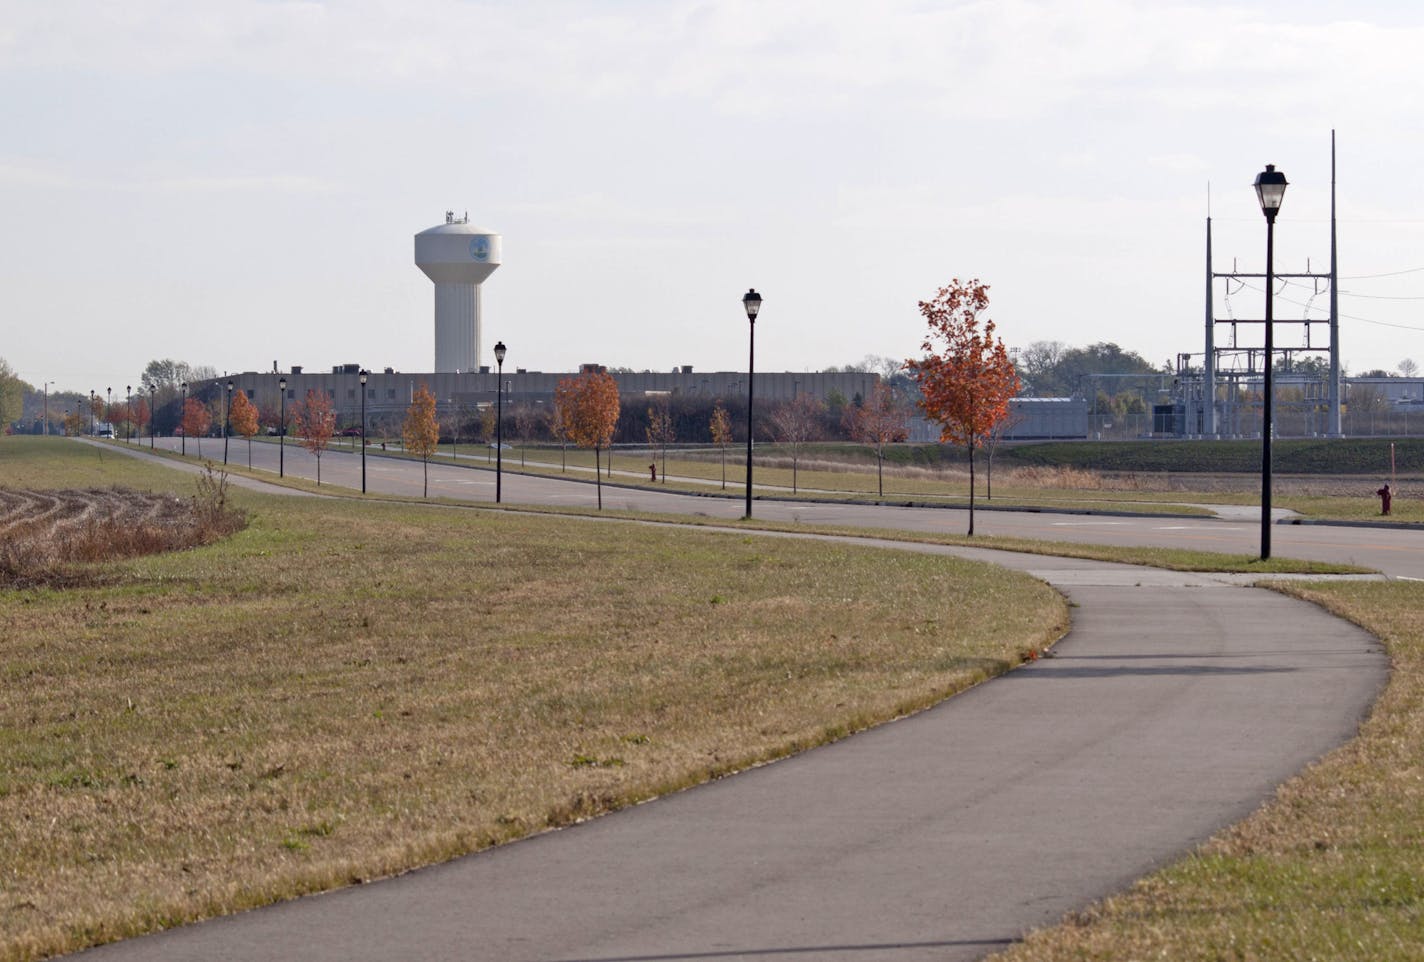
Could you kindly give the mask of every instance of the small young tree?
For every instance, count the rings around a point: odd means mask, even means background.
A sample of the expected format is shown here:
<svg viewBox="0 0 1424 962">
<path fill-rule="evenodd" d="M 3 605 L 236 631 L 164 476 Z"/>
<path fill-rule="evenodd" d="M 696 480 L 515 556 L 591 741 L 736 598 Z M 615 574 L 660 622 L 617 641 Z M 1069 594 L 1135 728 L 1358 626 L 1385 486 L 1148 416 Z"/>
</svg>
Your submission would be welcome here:
<svg viewBox="0 0 1424 962">
<path fill-rule="evenodd" d="M 550 413 L 549 420 L 549 429 L 553 438 L 559 442 L 561 454 L 561 469 L 562 473 L 567 473 L 566 451 L 569 440 L 561 408 L 556 402 Z"/>
<path fill-rule="evenodd" d="M 405 450 L 421 458 L 424 466 L 424 482 L 423 497 L 428 497 L 428 460 L 437 448 L 439 440 L 439 427 L 436 415 L 436 400 L 423 382 L 415 393 L 403 423 L 402 434 Z"/>
<path fill-rule="evenodd" d="M 135 433 L 141 435 L 145 426 L 149 425 L 151 420 L 151 411 L 147 400 L 141 396 L 136 398 L 129 407 L 129 415 L 133 423 Z"/>
<path fill-rule="evenodd" d="M 198 455 L 201 459 L 201 437 L 208 432 L 211 422 L 211 416 L 206 406 L 198 399 L 190 397 L 184 401 L 181 425 L 185 437 L 192 437 L 197 438 L 198 448 Z"/>
<path fill-rule="evenodd" d="M 516 405 L 513 411 L 514 432 L 521 444 L 521 467 L 525 466 L 525 461 L 527 448 L 537 432 L 543 419 L 541 411 L 527 401 Z"/>
<path fill-rule="evenodd" d="M 819 437 L 821 432 L 821 424 L 826 408 L 823 402 L 808 394 L 802 394 L 774 408 L 770 418 L 770 424 L 774 437 L 780 442 L 790 446 L 793 460 L 793 494 L 798 490 L 799 453 L 803 444 Z"/>
<path fill-rule="evenodd" d="M 233 431 L 247 439 L 249 468 L 251 468 L 251 440 L 259 428 L 259 421 L 257 408 L 247 397 L 245 391 L 238 391 L 234 394 L 229 416 Z"/>
<path fill-rule="evenodd" d="M 1010 408 L 1004 417 L 997 421 L 991 428 L 985 438 L 986 458 L 986 500 L 992 500 L 992 475 L 994 455 L 999 444 L 1012 429 L 1025 420 L 1025 416 Z"/>
<path fill-rule="evenodd" d="M 591 372 L 575 378 L 562 379 L 556 387 L 555 404 L 562 413 L 562 422 L 569 438 L 580 447 L 593 449 L 595 453 L 595 473 L 598 496 L 598 508 L 602 509 L 600 465 L 600 451 L 610 444 L 620 411 L 620 402 L 616 379 L 607 373 Z"/>
<path fill-rule="evenodd" d="M 1002 340 L 995 338 L 993 320 L 980 317 L 989 307 L 988 286 L 974 279 L 966 283 L 955 279 L 929 300 L 918 304 L 930 330 L 922 344 L 925 357 L 905 362 L 921 388 L 921 406 L 928 416 L 942 425 L 940 441 L 963 445 L 968 449 L 970 468 L 970 508 L 968 534 L 974 535 L 975 479 L 974 453 L 998 422 L 1008 415 L 1008 401 L 1018 393 L 1019 380 Z"/>
<path fill-rule="evenodd" d="M 722 488 L 726 489 L 726 460 L 727 450 L 731 443 L 732 437 L 729 413 L 720 400 L 717 401 L 710 418 L 709 427 L 713 443 L 720 449 L 722 466 Z"/>
<path fill-rule="evenodd" d="M 479 422 L 480 432 L 487 449 L 487 462 L 493 460 L 493 454 L 489 445 L 497 439 L 497 423 L 498 413 L 495 405 L 486 405 L 480 412 Z"/>
<path fill-rule="evenodd" d="M 658 449 L 661 454 L 663 483 L 666 483 L 666 457 L 668 445 L 675 442 L 675 427 L 667 401 L 663 400 L 648 407 L 648 420 L 647 436 L 650 449 Z"/>
<path fill-rule="evenodd" d="M 883 469 L 884 451 L 887 444 L 901 442 L 908 437 L 909 410 L 890 386 L 884 383 L 877 383 L 871 393 L 861 406 L 846 408 L 846 428 L 851 439 L 870 446 L 875 452 L 877 459 L 878 496 L 883 497 Z"/>
<path fill-rule="evenodd" d="M 308 390 L 304 400 L 296 406 L 296 427 L 302 446 L 315 456 L 317 463 L 317 485 L 321 484 L 321 459 L 335 432 L 336 419 L 331 400 L 325 391 Z"/>
</svg>

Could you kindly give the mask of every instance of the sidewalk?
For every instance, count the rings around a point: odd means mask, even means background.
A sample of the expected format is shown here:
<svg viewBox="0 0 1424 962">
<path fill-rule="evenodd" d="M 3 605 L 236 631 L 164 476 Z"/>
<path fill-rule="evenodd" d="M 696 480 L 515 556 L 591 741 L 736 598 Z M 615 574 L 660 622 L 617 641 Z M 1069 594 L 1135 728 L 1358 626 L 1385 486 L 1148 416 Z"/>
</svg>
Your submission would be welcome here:
<svg viewBox="0 0 1424 962">
<path fill-rule="evenodd" d="M 1282 781 L 1352 734 L 1386 678 L 1386 658 L 1368 635 L 1310 605 L 1213 576 L 966 549 L 896 544 L 896 549 L 973 556 L 1029 571 L 1060 587 L 1075 604 L 1074 629 L 1053 654 L 932 709 L 814 751 L 596 820 L 408 875 L 93 950 L 97 959 L 384 960 L 392 958 L 522 960 L 823 959 L 849 962 L 973 959 L 1116 890 L 1249 813 Z"/>
</svg>

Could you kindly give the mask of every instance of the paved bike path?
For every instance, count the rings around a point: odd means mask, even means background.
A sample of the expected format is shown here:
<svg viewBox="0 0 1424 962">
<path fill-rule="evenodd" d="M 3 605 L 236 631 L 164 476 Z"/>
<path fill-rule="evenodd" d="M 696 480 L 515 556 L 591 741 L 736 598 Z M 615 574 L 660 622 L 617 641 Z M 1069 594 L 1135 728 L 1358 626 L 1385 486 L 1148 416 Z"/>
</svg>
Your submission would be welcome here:
<svg viewBox="0 0 1424 962">
<path fill-rule="evenodd" d="M 1222 577 L 936 546 L 895 544 L 898 549 L 980 557 L 1028 571 L 1062 588 L 1075 605 L 1073 630 L 1049 657 L 910 717 L 814 751 L 589 822 L 403 876 L 92 950 L 102 959 L 541 960 L 823 959 L 850 962 L 976 959 L 1127 884 L 1255 809 L 1280 782 L 1353 734 L 1386 677 L 1387 659 L 1372 637 L 1312 606 Z"/>
</svg>

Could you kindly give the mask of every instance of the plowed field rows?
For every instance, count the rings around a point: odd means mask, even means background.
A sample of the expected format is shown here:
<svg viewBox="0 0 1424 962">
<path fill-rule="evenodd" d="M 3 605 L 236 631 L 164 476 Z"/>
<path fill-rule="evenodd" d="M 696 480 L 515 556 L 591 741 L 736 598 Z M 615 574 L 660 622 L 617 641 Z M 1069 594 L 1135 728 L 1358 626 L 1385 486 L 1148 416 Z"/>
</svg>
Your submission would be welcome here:
<svg viewBox="0 0 1424 962">
<path fill-rule="evenodd" d="M 88 490 L 31 490 L 0 488 L 0 584 L 19 585 L 56 582 L 58 568 L 72 563 L 101 561 L 190 547 L 210 541 L 228 531 L 216 531 L 204 520 L 192 501 L 169 495 L 140 492 L 123 488 Z"/>
</svg>

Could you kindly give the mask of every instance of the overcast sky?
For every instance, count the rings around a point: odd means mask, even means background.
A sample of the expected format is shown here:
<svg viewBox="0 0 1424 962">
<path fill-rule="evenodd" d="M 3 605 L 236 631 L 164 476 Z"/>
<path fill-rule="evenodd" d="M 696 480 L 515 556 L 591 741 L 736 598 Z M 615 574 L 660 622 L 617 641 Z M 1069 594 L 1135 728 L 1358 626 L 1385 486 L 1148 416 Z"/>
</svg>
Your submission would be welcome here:
<svg viewBox="0 0 1424 962">
<path fill-rule="evenodd" d="M 747 325 L 739 297 L 752 285 L 766 298 L 757 328 L 757 369 L 803 370 L 917 352 L 924 327 L 915 305 L 956 276 L 990 283 L 993 316 L 1006 343 L 1113 341 L 1156 362 L 1203 347 L 1207 197 L 1215 222 L 1216 269 L 1263 270 L 1266 229 L 1250 185 L 1267 162 L 1291 180 L 1277 226 L 1277 271 L 1328 270 L 1330 129 L 1338 129 L 1342 353 L 1351 372 L 1424 359 L 1423 5 L 1409 2 L 933 2 L 929 0 L 609 0 L 272 2 L 0 0 L 0 270 L 4 294 L 0 353 L 25 380 L 84 391 L 135 382 L 148 360 L 167 356 L 229 372 L 346 363 L 424 372 L 433 366 L 433 287 L 413 264 L 412 235 L 454 211 L 503 236 L 503 264 L 484 286 L 485 346 L 508 343 L 507 366 L 558 372 L 588 361 L 637 368 L 746 369 Z M 1296 287 L 1283 290 L 1276 311 L 1326 319 L 1327 296 Z M 1245 288 L 1220 313 L 1260 317 L 1260 295 Z M 1280 329 L 1277 345 L 1300 343 L 1295 329 Z"/>
</svg>

